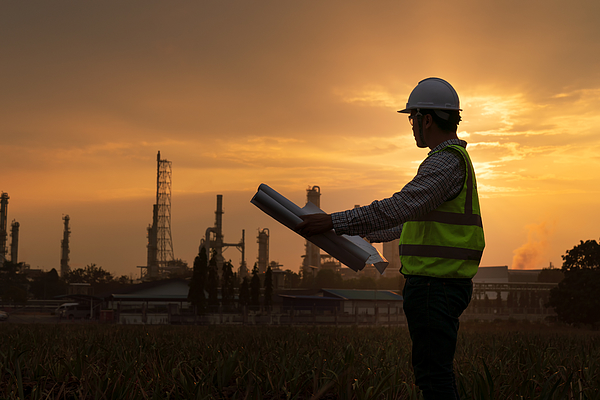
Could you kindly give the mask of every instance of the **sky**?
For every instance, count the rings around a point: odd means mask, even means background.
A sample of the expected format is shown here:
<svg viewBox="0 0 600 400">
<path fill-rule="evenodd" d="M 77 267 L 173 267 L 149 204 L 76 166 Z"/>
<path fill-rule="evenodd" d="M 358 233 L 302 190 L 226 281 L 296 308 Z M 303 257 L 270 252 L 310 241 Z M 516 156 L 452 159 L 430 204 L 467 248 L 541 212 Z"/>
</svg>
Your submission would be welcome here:
<svg viewBox="0 0 600 400">
<path fill-rule="evenodd" d="M 139 276 L 138 266 L 146 264 L 146 228 L 151 222 L 156 190 L 156 152 L 172 163 L 172 234 L 175 257 L 192 264 L 207 228 L 214 226 L 217 193 L 223 195 L 223 230 L 226 243 L 238 243 L 245 229 L 247 262 L 251 266 L 258 257 L 257 230 L 270 229 L 270 260 L 298 272 L 305 241 L 249 203 L 258 186 L 264 182 L 298 204 L 305 204 L 307 187 L 320 186 L 322 209 L 327 212 L 341 211 L 391 196 L 412 178 L 428 150 L 416 148 L 407 117 L 396 112 L 404 107 L 411 90 L 425 77 L 440 77 L 450 82 L 459 93 L 463 119 L 457 135 L 466 141 L 477 175 L 487 245 L 480 265 L 532 269 L 563 265 L 561 256 L 583 240 L 598 239 L 600 179 L 600 5 L 598 1 L 426 1 L 244 1 L 240 0 L 95 2 L 30 0 L 0 2 L 0 190 L 9 194 L 8 221 L 20 222 L 19 259 L 37 269 L 60 268 L 63 215 L 71 216 L 70 266 L 77 269 L 93 263 L 115 274 Z M 241 252 L 230 247 L 223 256 L 239 266 Z"/>
</svg>

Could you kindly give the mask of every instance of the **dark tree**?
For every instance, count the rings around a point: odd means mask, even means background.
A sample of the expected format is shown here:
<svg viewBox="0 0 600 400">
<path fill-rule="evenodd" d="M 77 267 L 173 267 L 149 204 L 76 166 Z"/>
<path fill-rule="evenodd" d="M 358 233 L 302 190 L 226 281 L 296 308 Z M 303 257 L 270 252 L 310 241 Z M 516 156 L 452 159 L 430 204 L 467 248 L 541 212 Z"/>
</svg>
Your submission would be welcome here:
<svg viewBox="0 0 600 400">
<path fill-rule="evenodd" d="M 114 280 L 114 278 L 112 274 L 96 264 L 92 263 L 83 268 L 79 268 L 68 272 L 63 279 L 67 284 L 74 283 L 89 283 L 94 293 L 99 293 L 110 288 Z"/>
<path fill-rule="evenodd" d="M 101 267 L 95 266 L 97 265 L 93 263 L 88 265 L 84 268 L 80 268 L 70 271 L 65 277 L 65 281 L 68 283 L 88 283 L 94 287 L 101 284 L 105 284 L 111 282 L 114 278 L 111 273 L 105 270 Z"/>
<path fill-rule="evenodd" d="M 270 266 L 268 266 L 268 267 L 265 274 L 264 287 L 264 304 L 266 308 L 270 310 L 270 308 L 272 305 L 273 287 L 272 270 Z"/>
<path fill-rule="evenodd" d="M 300 273 L 301 278 L 301 282 L 300 286 L 304 288 L 313 288 L 314 286 L 315 277 L 313 273 L 310 269 L 302 269 Z"/>
<path fill-rule="evenodd" d="M 359 278 L 348 279 L 342 282 L 342 288 L 347 289 L 370 289 L 374 290 L 379 287 L 377 283 L 374 278 L 367 276 L 363 276 Z M 391 289 L 395 289 L 393 286 Z"/>
<path fill-rule="evenodd" d="M 559 283 L 564 277 L 564 273 L 561 269 L 555 268 L 543 268 L 538 277 L 538 282 L 545 283 Z"/>
<path fill-rule="evenodd" d="M 222 304 L 226 309 L 233 305 L 234 299 L 234 281 L 233 266 L 230 261 L 223 263 L 222 267 L 221 288 L 221 298 Z"/>
<path fill-rule="evenodd" d="M 240 286 L 239 295 L 239 303 L 240 307 L 248 306 L 250 302 L 250 291 L 249 282 L 247 277 L 244 277 Z"/>
<path fill-rule="evenodd" d="M 596 328 L 600 325 L 600 287 L 600 245 L 593 239 L 579 244 L 569 251 L 562 257 L 564 261 L 562 268 L 564 279 L 550 293 L 549 306 L 553 307 L 560 320 L 570 324 L 586 324 Z"/>
<path fill-rule="evenodd" d="M 49 299 L 62 294 L 66 294 L 67 290 L 67 286 L 60 278 L 55 268 L 33 279 L 30 283 L 30 293 L 37 299 L 43 300 L 44 299 Z"/>
<path fill-rule="evenodd" d="M 297 288 L 301 286 L 302 278 L 299 274 L 288 269 L 284 271 L 284 287 L 289 288 Z"/>
<path fill-rule="evenodd" d="M 115 279 L 117 283 L 124 286 L 127 285 L 132 285 L 133 283 L 133 279 L 126 275 L 121 275 L 121 276 Z"/>
<path fill-rule="evenodd" d="M 321 269 L 315 277 L 314 282 L 315 287 L 320 289 L 325 288 L 329 288 L 333 289 L 338 288 L 342 288 L 343 284 L 342 276 L 338 273 L 333 270 L 329 269 Z"/>
<path fill-rule="evenodd" d="M 600 246 L 596 240 L 588 240 L 585 242 L 580 240 L 580 244 L 576 246 L 572 249 L 567 251 L 566 255 L 562 255 L 563 261 L 562 270 L 564 272 L 573 270 L 584 269 L 596 270 L 600 268 Z"/>
<path fill-rule="evenodd" d="M 175 259 L 167 262 L 167 267 L 169 268 L 168 279 L 174 279 L 178 278 L 181 279 L 185 279 L 190 278 L 193 274 L 193 269 L 189 269 L 187 262 L 180 259 Z"/>
<path fill-rule="evenodd" d="M 219 283 L 216 259 L 216 255 L 213 255 L 209 263 L 208 270 L 207 286 L 208 298 L 208 305 L 210 309 L 214 312 L 219 305 L 218 294 L 218 287 Z"/>
<path fill-rule="evenodd" d="M 27 276 L 22 272 L 24 265 L 23 263 L 13 263 L 9 261 L 5 261 L 0 269 L 0 294 L 3 302 L 26 303 L 28 295 L 26 287 L 27 283 Z"/>
<path fill-rule="evenodd" d="M 206 249 L 203 245 L 194 261 L 192 277 L 189 284 L 190 288 L 188 294 L 188 300 L 195 308 L 197 314 L 200 315 L 206 312 L 207 301 L 206 299 L 205 290 L 208 278 L 208 263 Z"/>
<path fill-rule="evenodd" d="M 250 284 L 250 303 L 251 309 L 257 311 L 260 306 L 260 295 L 261 285 L 258 270 L 256 262 L 252 271 L 252 276 Z"/>
<path fill-rule="evenodd" d="M 24 263 L 13 263 L 10 261 L 5 261 L 0 269 L 0 294 L 2 301 L 6 302 L 25 303 L 28 297 L 26 286 L 27 288 L 28 281 L 26 275 L 23 271 L 24 267 Z"/>
</svg>

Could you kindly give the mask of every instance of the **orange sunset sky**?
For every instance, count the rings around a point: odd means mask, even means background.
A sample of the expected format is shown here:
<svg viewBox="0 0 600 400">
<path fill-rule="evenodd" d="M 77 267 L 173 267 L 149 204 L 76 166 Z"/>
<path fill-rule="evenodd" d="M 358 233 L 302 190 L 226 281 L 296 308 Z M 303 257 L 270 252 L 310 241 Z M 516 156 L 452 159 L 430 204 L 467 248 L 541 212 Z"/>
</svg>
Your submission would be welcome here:
<svg viewBox="0 0 600 400">
<path fill-rule="evenodd" d="M 266 183 L 300 205 L 305 203 L 307 186 L 321 186 L 321 208 L 330 213 L 389 196 L 411 179 L 428 150 L 416 148 L 406 116 L 398 114 L 418 80 L 433 76 L 448 80 L 459 93 L 463 117 L 458 136 L 468 141 L 478 178 L 487 244 L 481 265 L 538 268 L 562 264 L 561 255 L 583 240 L 600 238 L 600 145 L 600 3 L 596 1 L 346 1 L 335 0 L 281 1 L 44 1 L 0 2 L 0 190 L 10 195 L 8 222 L 15 220 L 21 224 L 19 259 L 34 268 L 59 269 L 63 214 L 71 216 L 71 268 L 94 263 L 118 275 L 140 273 L 136 266 L 146 263 L 146 227 L 151 223 L 156 181 L 156 153 L 173 162 L 172 231 L 175 256 L 192 264 L 206 228 L 214 225 L 217 194 L 223 194 L 225 242 L 238 242 L 245 228 L 249 266 L 257 259 L 256 229 L 270 228 L 270 258 L 297 272 L 305 242 L 249 203 L 259 184 Z M 232 247 L 224 253 L 238 267 L 241 254 Z"/>
</svg>

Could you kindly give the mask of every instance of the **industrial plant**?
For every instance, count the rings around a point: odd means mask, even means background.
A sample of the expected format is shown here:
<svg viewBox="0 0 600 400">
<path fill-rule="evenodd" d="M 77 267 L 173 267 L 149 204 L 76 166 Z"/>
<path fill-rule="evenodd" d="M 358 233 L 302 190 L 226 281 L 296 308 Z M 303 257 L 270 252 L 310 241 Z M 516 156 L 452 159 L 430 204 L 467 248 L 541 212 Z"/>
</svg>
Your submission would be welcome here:
<svg viewBox="0 0 600 400">
<path fill-rule="evenodd" d="M 175 257 L 171 226 L 172 162 L 162 158 L 159 150 L 156 159 L 156 188 L 150 223 L 147 227 L 146 264 L 140 267 L 140 280 L 130 279 L 123 287 L 100 293 L 89 291 L 90 283 L 70 282 L 68 277 L 72 274 L 70 262 L 71 217 L 66 214 L 62 216 L 62 234 L 59 272 L 63 285 L 70 286 L 57 297 L 68 298 L 77 303 L 79 308 L 73 306 L 73 318 L 77 319 L 75 311 L 81 312 L 83 318 L 98 319 L 102 322 L 133 323 L 241 323 L 245 324 L 260 323 L 276 324 L 321 323 L 349 324 L 368 323 L 402 324 L 405 320 L 402 311 L 402 297 L 396 292 L 401 286 L 398 240 L 382 244 L 383 254 L 389 264 L 383 276 L 372 266 L 365 266 L 359 273 L 350 269 L 309 241 L 305 241 L 305 251 L 301 258 L 301 274 L 283 270 L 278 262 L 270 260 L 270 228 L 258 228 L 256 232 L 258 251 L 255 266 L 261 282 L 262 296 L 273 301 L 261 309 L 254 305 L 249 316 L 247 304 L 220 304 L 216 294 L 213 298 L 213 302 L 200 319 L 189 299 L 191 270 L 185 261 Z M 486 315 L 497 317 L 501 312 L 512 318 L 543 319 L 552 313 L 544 304 L 550 289 L 557 284 L 536 282 L 539 271 L 512 271 L 505 267 L 482 267 L 474 280 L 474 299 L 464 318 L 481 318 Z M 246 251 L 246 231 L 242 228 L 240 240 L 227 241 L 223 235 L 224 215 L 224 196 L 217 193 L 214 225 L 205 228 L 204 237 L 199 238 L 198 254 L 204 249 L 209 259 L 213 260 L 219 281 L 210 288 L 215 290 L 224 288 L 223 267 L 227 262 L 224 252 L 232 247 L 242 254 L 237 275 L 239 282 L 250 276 Z M 8 215 L 9 195 L 0 191 L 0 269 L 8 262 L 18 264 L 19 272 L 27 276 L 29 289 L 46 272 L 39 270 L 31 270 L 28 265 L 18 261 L 20 223 L 13 219 L 9 232 Z M 393 285 L 393 289 L 346 289 L 315 286 L 319 276 L 334 275 L 327 271 L 332 271 L 344 281 L 357 278 Z M 56 297 L 32 297 L 33 290 L 24 289 L 28 307 L 46 307 L 44 302 L 57 303 Z M 306 201 L 320 208 L 321 188 L 313 185 L 306 188 Z M 242 284 L 231 290 L 241 300 Z M 286 279 L 291 274 L 296 281 L 293 285 Z M 270 289 L 267 296 L 266 283 L 268 274 Z M 223 313 L 223 306 L 228 306 L 226 317 Z"/>
<path fill-rule="evenodd" d="M 181 268 L 184 262 L 175 258 L 171 230 L 171 208 L 172 162 L 161 158 L 160 150 L 157 155 L 156 180 L 156 198 L 152 214 L 152 222 L 147 229 L 147 260 L 146 265 L 140 267 L 142 281 L 154 280 L 168 277 Z M 223 233 L 223 195 L 217 194 L 216 199 L 215 224 L 206 228 L 205 235 L 200 241 L 199 251 L 203 247 L 208 255 L 215 258 L 217 269 L 221 274 L 223 264 L 225 260 L 223 253 L 229 247 L 235 248 L 241 252 L 241 261 L 238 272 L 240 277 L 247 276 L 249 272 L 246 260 L 245 229 L 241 233 L 241 239 L 237 242 L 230 243 L 225 241 Z M 306 242 L 302 265 L 303 274 L 316 274 L 321 267 L 322 259 L 327 259 L 329 266 L 332 262 L 337 265 L 337 269 L 341 269 L 341 264 L 327 255 L 322 255 L 320 249 L 310 241 Z M 279 264 L 269 261 L 269 228 L 258 229 L 257 239 L 258 247 L 257 269 L 260 274 L 264 274 L 269 266 L 274 270 L 279 269 Z M 307 189 L 307 202 L 311 202 L 320 208 L 320 186 L 312 186 Z M 67 227 L 65 224 L 65 240 L 68 244 Z"/>
<path fill-rule="evenodd" d="M 146 264 L 138 267 L 140 271 L 140 281 L 151 281 L 181 275 L 188 269 L 187 263 L 175 257 L 171 228 L 172 166 L 172 162 L 161 157 L 159 150 L 156 157 L 156 186 L 154 203 L 152 207 L 151 222 L 147 227 Z M 206 228 L 204 237 L 200 239 L 199 249 L 204 248 L 208 256 L 215 258 L 217 269 L 220 274 L 225 260 L 224 251 L 231 247 L 237 249 L 241 254 L 241 261 L 237 272 L 240 279 L 250 273 L 246 259 L 246 246 L 245 229 L 241 230 L 241 238 L 237 241 L 226 241 L 223 234 L 223 195 L 216 194 L 215 225 Z M 11 262 L 18 264 L 19 222 L 13 220 L 10 231 L 11 242 L 9 247 L 8 213 L 9 195 L 1 191 L 0 204 L 0 266 L 10 257 Z M 301 256 L 301 271 L 303 275 L 316 275 L 321 268 L 329 268 L 343 274 L 345 269 L 339 262 L 326 254 L 321 254 L 321 250 L 311 242 L 305 241 L 305 254 Z M 264 274 L 269 266 L 276 273 L 281 272 L 279 263 L 269 260 L 270 228 L 258 228 L 257 233 L 258 252 L 256 264 L 259 274 Z M 63 225 L 60 255 L 60 268 L 56 268 L 64 279 L 71 271 L 70 262 L 70 241 L 71 231 L 69 215 L 65 214 L 62 218 Z M 320 207 L 321 190 L 319 186 L 308 186 L 306 201 Z M 384 253 L 397 251 L 397 246 L 384 246 Z M 361 274 L 373 273 L 367 268 Z M 385 255 L 392 261 L 398 258 Z"/>
</svg>

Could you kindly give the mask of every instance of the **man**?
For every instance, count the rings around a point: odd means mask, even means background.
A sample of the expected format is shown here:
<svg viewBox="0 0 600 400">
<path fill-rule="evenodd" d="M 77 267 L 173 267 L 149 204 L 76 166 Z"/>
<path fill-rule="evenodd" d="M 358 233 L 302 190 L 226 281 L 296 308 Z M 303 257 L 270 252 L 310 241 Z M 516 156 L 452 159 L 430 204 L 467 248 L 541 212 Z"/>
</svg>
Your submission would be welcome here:
<svg viewBox="0 0 600 400">
<path fill-rule="evenodd" d="M 306 215 L 296 229 L 302 235 L 309 236 L 334 229 L 337 234 L 361 235 L 372 242 L 385 242 L 400 237 L 401 271 L 407 279 L 403 291 L 405 313 L 412 341 L 412 361 L 416 382 L 422 391 L 425 399 L 459 399 L 453 369 L 453 362 L 459 326 L 459 317 L 470 302 L 472 294 L 472 278 L 477 271 L 484 247 L 484 237 L 475 177 L 472 164 L 466 149 L 466 142 L 457 138 L 457 127 L 461 119 L 458 94 L 449 83 L 439 78 L 429 78 L 420 82 L 410 94 L 406 108 L 398 112 L 408 114 L 417 146 L 431 150 L 411 182 L 389 198 L 373 202 L 369 205 L 337 213 Z"/>
</svg>

